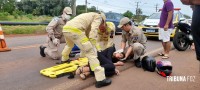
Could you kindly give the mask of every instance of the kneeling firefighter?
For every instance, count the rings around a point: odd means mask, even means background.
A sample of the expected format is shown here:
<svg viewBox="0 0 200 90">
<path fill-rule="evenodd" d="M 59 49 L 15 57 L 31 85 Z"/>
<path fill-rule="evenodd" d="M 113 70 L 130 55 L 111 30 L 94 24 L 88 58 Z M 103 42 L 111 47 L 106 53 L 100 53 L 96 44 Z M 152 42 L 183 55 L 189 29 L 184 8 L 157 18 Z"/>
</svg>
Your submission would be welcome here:
<svg viewBox="0 0 200 90">
<path fill-rule="evenodd" d="M 106 17 L 104 13 L 100 13 L 90 12 L 91 13 L 87 13 L 81 14 L 77 16 L 68 22 L 66 24 L 63 28 L 63 33 L 66 41 L 66 45 L 63 51 L 62 52 L 62 58 L 61 63 L 63 63 L 67 62 L 68 59 L 69 61 L 69 55 L 75 43 L 80 49 L 81 51 L 81 57 L 85 57 L 86 56 L 88 58 L 91 70 L 94 71 L 96 81 L 97 81 L 95 85 L 98 88 L 111 84 L 111 80 L 110 79 L 106 79 L 104 71 L 104 68 L 100 66 L 99 60 L 97 58 L 97 51 L 100 51 L 100 45 L 97 41 L 98 35 L 98 29 L 102 28 L 100 27 L 105 27 L 106 24 L 105 19 L 106 21 Z"/>
</svg>

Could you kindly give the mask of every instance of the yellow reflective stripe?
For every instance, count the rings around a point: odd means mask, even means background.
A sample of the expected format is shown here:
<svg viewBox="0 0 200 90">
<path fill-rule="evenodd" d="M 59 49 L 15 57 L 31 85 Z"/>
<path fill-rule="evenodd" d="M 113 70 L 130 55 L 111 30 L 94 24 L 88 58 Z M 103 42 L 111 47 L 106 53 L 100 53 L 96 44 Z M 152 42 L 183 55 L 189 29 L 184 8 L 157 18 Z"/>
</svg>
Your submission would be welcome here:
<svg viewBox="0 0 200 90">
<path fill-rule="evenodd" d="M 68 26 L 64 26 L 63 29 L 63 31 L 67 32 L 71 32 L 79 34 L 83 33 L 82 32 L 81 30 L 74 27 Z"/>
<path fill-rule="evenodd" d="M 97 48 L 95 49 L 100 50 L 101 49 L 100 45 L 97 44 L 95 39 L 92 39 L 91 37 L 90 42 Z"/>
<path fill-rule="evenodd" d="M 96 68 L 97 67 L 101 65 L 99 64 L 93 64 L 90 66 L 92 71 L 94 71 Z"/>
<path fill-rule="evenodd" d="M 96 45 L 96 40 L 91 38 L 90 37 L 90 42 L 94 45 Z"/>
<path fill-rule="evenodd" d="M 89 41 L 90 40 L 86 37 L 81 39 L 81 43 L 85 43 Z"/>
<path fill-rule="evenodd" d="M 97 50 L 100 50 L 101 49 L 100 45 L 96 45 Z"/>
<path fill-rule="evenodd" d="M 111 28 L 109 28 L 114 26 L 115 25 L 111 22 L 106 22 L 108 26 L 107 27 L 107 31 L 110 32 L 111 32 Z"/>
</svg>

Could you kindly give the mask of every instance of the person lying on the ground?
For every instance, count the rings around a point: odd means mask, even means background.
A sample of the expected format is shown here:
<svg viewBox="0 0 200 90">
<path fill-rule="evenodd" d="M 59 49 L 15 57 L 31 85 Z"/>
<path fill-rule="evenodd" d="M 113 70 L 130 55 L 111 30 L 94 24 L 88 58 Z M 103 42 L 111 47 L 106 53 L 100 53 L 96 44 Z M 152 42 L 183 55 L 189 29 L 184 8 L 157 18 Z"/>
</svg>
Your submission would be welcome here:
<svg viewBox="0 0 200 90">
<path fill-rule="evenodd" d="M 118 70 L 114 67 L 119 66 L 123 66 L 124 64 L 124 63 L 120 61 L 113 63 L 112 61 L 113 57 L 112 54 L 109 53 L 114 53 L 116 49 L 115 48 L 114 46 L 111 47 L 106 49 L 100 52 L 97 52 L 98 58 L 100 62 L 100 65 L 105 68 L 105 75 L 108 76 L 113 76 L 115 74 L 119 75 L 119 70 Z M 75 74 L 77 75 L 80 75 L 81 79 L 87 79 L 85 78 L 91 74 L 94 75 L 94 73 L 89 66 L 82 66 L 84 67 L 80 67 L 76 70 Z"/>
</svg>

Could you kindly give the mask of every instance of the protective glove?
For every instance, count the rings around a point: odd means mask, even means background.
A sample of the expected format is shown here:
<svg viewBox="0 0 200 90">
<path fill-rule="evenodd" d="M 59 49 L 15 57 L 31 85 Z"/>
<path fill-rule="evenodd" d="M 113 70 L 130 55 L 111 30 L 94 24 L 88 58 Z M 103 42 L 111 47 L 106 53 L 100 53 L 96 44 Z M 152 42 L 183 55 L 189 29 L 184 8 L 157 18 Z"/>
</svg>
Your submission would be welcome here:
<svg viewBox="0 0 200 90">
<path fill-rule="evenodd" d="M 53 38 L 53 43 L 55 46 L 59 46 L 60 44 L 60 40 L 56 38 L 54 40 Z"/>
</svg>

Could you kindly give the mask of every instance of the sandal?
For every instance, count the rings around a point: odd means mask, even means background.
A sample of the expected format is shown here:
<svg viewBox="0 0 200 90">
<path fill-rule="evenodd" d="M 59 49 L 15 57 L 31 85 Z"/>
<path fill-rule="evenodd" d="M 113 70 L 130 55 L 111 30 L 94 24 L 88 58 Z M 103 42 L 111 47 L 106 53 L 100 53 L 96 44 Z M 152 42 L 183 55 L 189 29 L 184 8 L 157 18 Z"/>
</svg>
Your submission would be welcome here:
<svg viewBox="0 0 200 90">
<path fill-rule="evenodd" d="M 162 58 L 163 59 L 168 59 L 170 57 L 168 55 L 164 55 Z"/>
<path fill-rule="evenodd" d="M 157 54 L 160 56 L 164 56 L 166 54 L 160 53 Z"/>
<path fill-rule="evenodd" d="M 85 67 L 78 67 L 76 71 L 75 72 L 76 75 L 79 75 L 83 73 L 83 68 Z"/>
</svg>

